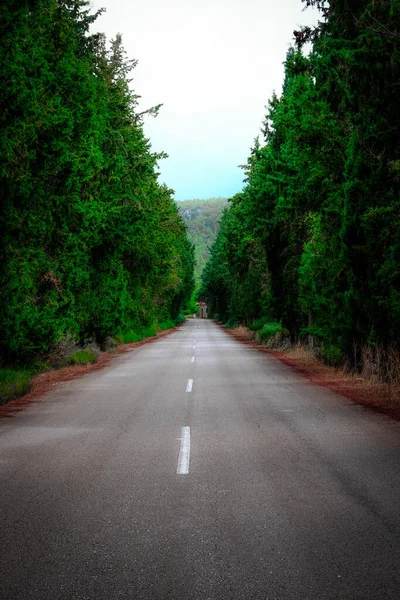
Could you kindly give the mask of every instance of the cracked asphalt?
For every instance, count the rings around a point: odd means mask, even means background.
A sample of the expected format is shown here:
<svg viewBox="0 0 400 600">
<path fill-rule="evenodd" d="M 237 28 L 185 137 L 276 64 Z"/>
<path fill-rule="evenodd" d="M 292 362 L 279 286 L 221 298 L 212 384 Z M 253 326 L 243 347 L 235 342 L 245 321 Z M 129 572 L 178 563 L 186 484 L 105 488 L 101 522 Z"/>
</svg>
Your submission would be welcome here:
<svg viewBox="0 0 400 600">
<path fill-rule="evenodd" d="M 235 340 L 211 321 L 191 320 L 171 335 L 122 355 L 103 370 L 63 384 L 18 415 L 0 421 L 0 600 L 111 600 L 116 599 L 171 600 L 379 600 L 400 598 L 400 425 L 313 384 L 270 356 Z"/>
</svg>

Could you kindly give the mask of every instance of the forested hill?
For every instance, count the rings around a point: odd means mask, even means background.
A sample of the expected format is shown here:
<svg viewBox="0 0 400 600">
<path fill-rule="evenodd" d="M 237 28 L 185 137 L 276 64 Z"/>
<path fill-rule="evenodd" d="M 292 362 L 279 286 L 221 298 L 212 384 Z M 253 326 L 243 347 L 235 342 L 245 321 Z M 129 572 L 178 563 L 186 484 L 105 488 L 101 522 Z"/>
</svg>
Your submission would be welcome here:
<svg viewBox="0 0 400 600">
<path fill-rule="evenodd" d="M 191 295 L 193 283 L 193 249 L 186 236 L 186 230 L 167 187 L 158 183 L 156 166 L 159 156 L 153 153 L 144 134 L 136 96 L 129 88 L 130 72 L 137 63 L 126 57 L 119 35 L 110 44 L 102 34 L 90 35 L 90 26 L 95 19 L 88 2 L 81 0 L 42 0 L 38 2 L 1 2 L 0 8 L 1 47 L 0 130 L 0 364 L 30 360 L 46 353 L 57 343 L 64 340 L 84 341 L 93 340 L 102 345 L 108 337 L 178 319 L 182 306 Z M 148 111 L 156 115 L 157 107 Z"/>
<path fill-rule="evenodd" d="M 248 322 L 263 317 L 287 329 L 294 341 L 312 334 L 327 354 L 359 367 L 366 351 L 377 370 L 378 362 L 389 369 L 392 347 L 400 348 L 400 78 L 400 2 L 304 0 L 304 4 L 319 6 L 322 20 L 315 29 L 305 28 L 295 33 L 294 45 L 287 54 L 282 96 L 271 98 L 263 127 L 264 141 L 254 146 L 247 164 L 247 183 L 242 193 L 237 194 L 224 216 L 203 277 L 202 295 L 221 318 Z M 303 53 L 304 42 L 312 42 L 311 55 Z M 379 349 L 386 354 L 387 360 L 379 361 Z"/>
<path fill-rule="evenodd" d="M 187 227 L 189 240 L 195 247 L 195 257 L 196 261 L 195 270 L 195 280 L 199 281 L 203 269 L 209 258 L 210 249 L 214 242 L 219 228 L 219 221 L 223 210 L 227 203 L 227 199 L 223 198 L 211 198 L 204 200 L 189 200 L 177 202 L 180 214 Z"/>
</svg>

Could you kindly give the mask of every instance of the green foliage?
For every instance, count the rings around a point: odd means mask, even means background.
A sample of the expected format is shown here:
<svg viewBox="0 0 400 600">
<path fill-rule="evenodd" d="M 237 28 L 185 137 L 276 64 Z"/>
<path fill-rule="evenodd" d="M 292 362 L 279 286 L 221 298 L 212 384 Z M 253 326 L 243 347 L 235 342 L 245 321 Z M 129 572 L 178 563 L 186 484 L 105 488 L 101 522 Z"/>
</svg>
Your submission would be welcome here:
<svg viewBox="0 0 400 600">
<path fill-rule="evenodd" d="M 255 141 L 245 168 L 246 184 L 242 192 L 233 198 L 223 215 L 219 232 L 202 275 L 201 297 L 225 320 L 234 319 L 247 324 L 266 314 L 289 331 L 293 342 L 306 332 L 318 337 L 328 351 L 327 359 L 336 364 L 344 359 L 357 361 L 352 348 L 373 344 L 400 346 L 400 214 L 399 141 L 400 105 L 398 98 L 400 75 L 399 45 L 400 3 L 360 0 L 350 6 L 348 1 L 331 2 L 304 0 L 307 4 L 316 5 L 323 9 L 324 18 L 315 29 L 305 28 L 296 33 L 296 47 L 289 50 L 285 65 L 285 78 L 282 95 L 271 99 L 263 129 L 264 139 Z M 302 54 L 302 44 L 311 40 L 313 47 L 309 58 Z M 331 348 L 340 348 L 340 354 Z"/>
<path fill-rule="evenodd" d="M 175 328 L 176 322 L 170 319 L 159 324 L 159 328 L 162 332 L 163 331 L 173 328 L 174 326 Z"/>
<path fill-rule="evenodd" d="M 16 369 L 0 369 L 0 405 L 12 399 L 28 393 L 31 388 L 31 384 L 32 372 L 28 370 Z"/>
<path fill-rule="evenodd" d="M 339 347 L 331 345 L 323 348 L 322 353 L 322 357 L 325 363 L 331 366 L 338 367 L 344 363 L 344 356 L 343 352 Z"/>
<path fill-rule="evenodd" d="M 233 318 L 230 318 L 225 324 L 228 329 L 232 329 L 236 327 L 237 327 L 238 323 L 239 324 L 237 320 Z"/>
<path fill-rule="evenodd" d="M 267 340 L 272 337 L 279 335 L 281 336 L 285 335 L 289 335 L 289 332 L 285 329 L 283 327 L 281 323 L 273 322 L 264 324 L 258 332 L 257 337 L 259 342 L 261 343 Z"/>
<path fill-rule="evenodd" d="M 197 313 L 198 309 L 196 297 L 197 297 L 197 293 L 196 290 L 194 290 L 188 302 L 185 304 L 184 309 L 184 315 L 189 316 L 193 315 L 193 314 Z"/>
<path fill-rule="evenodd" d="M 0 27 L 2 31 L 0 89 L 0 354 L 6 362 L 31 360 L 45 353 L 61 340 L 71 338 L 79 340 L 94 339 L 100 345 L 119 331 L 134 330 L 154 322 L 176 318 L 193 291 L 194 251 L 169 189 L 158 182 L 157 161 L 164 156 L 153 154 L 143 131 L 142 117 L 137 111 L 137 97 L 129 86 L 129 73 L 136 63 L 127 59 L 119 35 L 109 45 L 102 34 L 90 35 L 89 27 L 95 18 L 84 0 L 40 0 L 34 3 L 2 3 L 0 7 Z M 157 107 L 147 112 L 156 114 Z"/>
<path fill-rule="evenodd" d="M 210 256 L 210 249 L 215 240 L 219 226 L 219 220 L 223 210 L 227 202 L 226 198 L 212 198 L 205 200 L 189 200 L 177 202 L 179 213 L 187 227 L 188 237 L 195 249 L 195 265 L 194 274 L 196 283 L 200 281 L 201 274 Z"/>
<path fill-rule="evenodd" d="M 252 322 L 249 326 L 249 329 L 253 331 L 257 331 L 261 329 L 266 325 L 270 324 L 270 317 L 260 317 Z"/>
<path fill-rule="evenodd" d="M 72 354 L 68 362 L 73 365 L 78 365 L 93 364 L 97 362 L 97 355 L 89 348 L 80 350 Z"/>
<path fill-rule="evenodd" d="M 156 336 L 160 331 L 164 331 L 172 328 L 184 322 L 185 318 L 183 314 L 179 313 L 174 319 L 167 319 L 159 323 L 155 323 L 145 326 L 138 326 L 134 329 L 129 330 L 121 333 L 117 336 L 120 343 L 127 344 L 141 341 L 143 339 Z"/>
<path fill-rule="evenodd" d="M 119 334 L 119 338 L 121 339 L 123 344 L 127 344 L 141 341 L 143 339 L 156 336 L 158 331 L 158 327 L 154 324 L 146 326 L 138 327 L 134 330 L 129 330 L 125 332 Z"/>
<path fill-rule="evenodd" d="M 185 316 L 183 313 L 179 313 L 174 320 L 174 326 L 180 325 L 185 322 Z"/>
</svg>

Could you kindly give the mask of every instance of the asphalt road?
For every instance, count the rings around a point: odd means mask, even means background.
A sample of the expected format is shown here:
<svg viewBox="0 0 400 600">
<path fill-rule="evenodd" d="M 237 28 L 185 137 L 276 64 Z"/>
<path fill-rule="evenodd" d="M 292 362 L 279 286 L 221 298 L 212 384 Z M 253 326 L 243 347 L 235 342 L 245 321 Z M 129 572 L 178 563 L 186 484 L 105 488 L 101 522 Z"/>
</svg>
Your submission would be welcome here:
<svg viewBox="0 0 400 600">
<path fill-rule="evenodd" d="M 0 599 L 70 600 L 161 599 L 184 600 L 249 600 L 400 599 L 400 424 L 374 414 L 312 384 L 269 356 L 236 341 L 211 321 L 191 321 L 171 335 L 118 357 L 111 366 L 59 387 L 22 413 L 0 422 Z"/>
</svg>

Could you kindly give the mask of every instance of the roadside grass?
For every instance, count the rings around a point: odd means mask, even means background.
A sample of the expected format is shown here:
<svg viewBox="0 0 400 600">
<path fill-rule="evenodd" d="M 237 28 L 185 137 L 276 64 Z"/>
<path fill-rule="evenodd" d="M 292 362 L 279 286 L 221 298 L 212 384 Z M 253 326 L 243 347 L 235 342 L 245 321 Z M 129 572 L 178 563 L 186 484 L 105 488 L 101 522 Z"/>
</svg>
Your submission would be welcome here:
<svg viewBox="0 0 400 600">
<path fill-rule="evenodd" d="M 29 392 L 31 388 L 31 380 L 34 373 L 32 370 L 8 368 L 4 369 L 0 369 L 0 405 Z"/>
<path fill-rule="evenodd" d="M 97 356 L 91 348 L 86 349 L 77 351 L 71 355 L 69 360 L 69 364 L 74 365 L 80 365 L 93 364 L 97 362 Z"/>
<path fill-rule="evenodd" d="M 175 320 L 171 319 L 168 319 L 159 323 L 154 323 L 150 325 L 138 327 L 124 332 L 120 332 L 117 337 L 118 341 L 123 344 L 127 344 L 139 342 L 147 338 L 156 336 L 159 332 L 168 330 L 185 321 L 184 315 L 180 314 Z"/>
<path fill-rule="evenodd" d="M 118 336 L 122 343 L 122 344 L 126 344 L 135 343 L 141 341 L 146 338 L 153 337 L 157 335 L 157 325 L 151 325 L 139 327 L 135 329 L 131 329 L 125 332 L 120 332 Z"/>
</svg>

